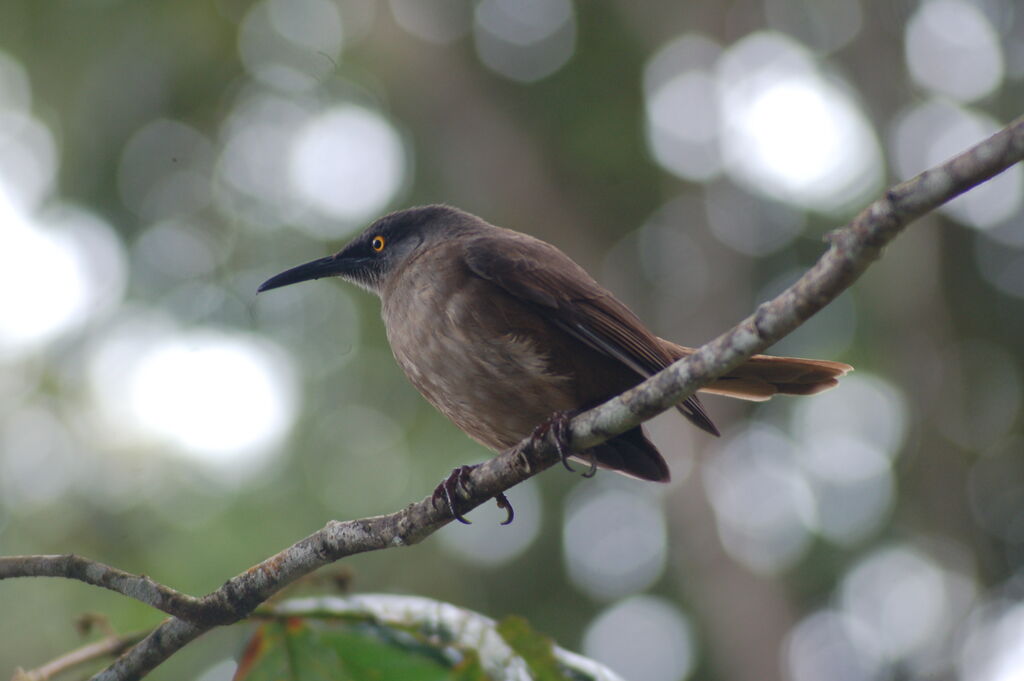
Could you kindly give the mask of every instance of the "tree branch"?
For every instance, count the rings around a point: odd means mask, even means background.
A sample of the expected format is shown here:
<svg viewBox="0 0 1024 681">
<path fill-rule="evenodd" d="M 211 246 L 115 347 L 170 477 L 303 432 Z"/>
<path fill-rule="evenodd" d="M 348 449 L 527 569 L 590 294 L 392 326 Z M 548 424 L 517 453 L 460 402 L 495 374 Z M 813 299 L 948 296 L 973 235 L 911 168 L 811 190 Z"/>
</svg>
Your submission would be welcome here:
<svg viewBox="0 0 1024 681">
<path fill-rule="evenodd" d="M 776 298 L 765 303 L 739 325 L 624 394 L 574 418 L 571 424 L 573 450 L 584 450 L 636 426 L 693 394 L 697 389 L 787 335 L 850 286 L 909 222 L 1024 159 L 1024 116 L 995 135 L 953 159 L 889 190 L 846 226 L 829 234 L 830 248 L 808 272 Z M 393 514 L 342 522 L 336 521 L 226 582 L 222 587 L 199 600 L 142 578 L 76 556 L 22 557 L 0 566 L 0 577 L 27 576 L 33 564 L 41 571 L 34 575 L 64 576 L 113 589 L 175 615 L 93 679 L 103 681 L 138 679 L 197 636 L 217 625 L 230 623 L 248 616 L 255 607 L 288 584 L 330 562 L 358 553 L 415 544 L 452 520 L 449 510 L 428 497 Z M 554 442 L 548 437 L 536 443 L 528 440 L 480 465 L 468 475 L 468 489 L 461 502 L 465 512 L 559 461 Z"/>
<path fill-rule="evenodd" d="M 0 557 L 0 579 L 19 577 L 62 577 L 78 580 L 94 586 L 106 588 L 144 603 L 169 614 L 193 621 L 203 619 L 206 613 L 201 599 L 182 593 L 158 583 L 146 576 L 140 576 L 73 554 L 56 555 L 35 555 Z"/>
<path fill-rule="evenodd" d="M 760 305 L 756 311 L 738 325 L 700 348 L 691 356 L 679 361 L 623 394 L 573 420 L 574 449 L 586 449 L 606 439 L 608 434 L 618 434 L 668 409 L 692 394 L 710 380 L 729 371 L 790 333 L 847 289 L 881 253 L 883 247 L 898 235 L 911 221 L 951 200 L 971 188 L 993 177 L 1024 158 L 1024 119 L 1023 115 L 994 135 L 957 156 L 888 190 L 884 197 L 871 204 L 846 225 L 826 236 L 831 246 L 810 270 L 777 297 Z"/>
</svg>

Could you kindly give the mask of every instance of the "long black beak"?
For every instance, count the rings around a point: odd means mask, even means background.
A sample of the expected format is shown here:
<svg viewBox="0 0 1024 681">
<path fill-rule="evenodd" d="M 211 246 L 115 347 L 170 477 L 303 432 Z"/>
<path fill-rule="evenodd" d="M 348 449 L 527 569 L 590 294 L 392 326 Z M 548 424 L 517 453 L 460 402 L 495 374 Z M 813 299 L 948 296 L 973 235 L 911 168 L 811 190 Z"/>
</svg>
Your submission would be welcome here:
<svg viewBox="0 0 1024 681">
<path fill-rule="evenodd" d="M 294 267 L 272 277 L 261 284 L 258 288 L 257 293 L 300 282 L 344 274 L 351 270 L 352 264 L 349 259 L 332 255 Z"/>
</svg>

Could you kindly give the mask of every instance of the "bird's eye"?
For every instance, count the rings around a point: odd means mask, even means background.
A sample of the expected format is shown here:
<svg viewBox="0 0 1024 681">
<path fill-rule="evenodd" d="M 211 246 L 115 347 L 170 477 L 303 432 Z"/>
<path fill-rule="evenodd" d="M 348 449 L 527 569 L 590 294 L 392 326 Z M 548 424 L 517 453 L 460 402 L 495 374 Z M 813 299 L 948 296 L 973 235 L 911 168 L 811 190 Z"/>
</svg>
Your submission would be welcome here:
<svg viewBox="0 0 1024 681">
<path fill-rule="evenodd" d="M 384 237 L 377 235 L 371 242 L 371 246 L 373 250 L 377 252 L 381 252 L 384 248 L 386 242 Z"/>
</svg>

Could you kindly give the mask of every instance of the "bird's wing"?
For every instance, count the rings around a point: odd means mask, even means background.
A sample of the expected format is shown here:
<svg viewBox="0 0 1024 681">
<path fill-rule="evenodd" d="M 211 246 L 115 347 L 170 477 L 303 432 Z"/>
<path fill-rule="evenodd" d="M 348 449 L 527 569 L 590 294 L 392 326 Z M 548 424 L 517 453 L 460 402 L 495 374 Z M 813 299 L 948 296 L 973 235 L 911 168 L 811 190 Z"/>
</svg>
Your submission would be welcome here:
<svg viewBox="0 0 1024 681">
<path fill-rule="evenodd" d="M 592 348 L 623 363 L 643 377 L 650 376 L 670 364 L 673 360 L 657 339 L 630 310 L 596 282 L 578 265 L 553 245 L 517 233 L 514 240 L 505 235 L 500 239 L 484 237 L 470 240 L 466 245 L 465 262 L 472 273 L 497 285 L 510 294 L 533 305 L 549 321 Z M 680 412 L 700 428 L 716 435 L 720 434 L 695 395 L 677 406 Z"/>
</svg>

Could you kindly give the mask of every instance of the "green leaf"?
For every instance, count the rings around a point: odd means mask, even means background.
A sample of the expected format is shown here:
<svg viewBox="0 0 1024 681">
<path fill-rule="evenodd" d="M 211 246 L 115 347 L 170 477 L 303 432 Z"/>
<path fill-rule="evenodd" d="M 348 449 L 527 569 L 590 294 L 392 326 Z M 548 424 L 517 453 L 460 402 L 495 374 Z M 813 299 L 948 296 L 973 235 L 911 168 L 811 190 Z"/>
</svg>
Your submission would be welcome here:
<svg viewBox="0 0 1024 681">
<path fill-rule="evenodd" d="M 562 672 L 554 653 L 554 645 L 551 639 L 533 630 L 524 618 L 516 616 L 509 616 L 497 623 L 497 631 L 508 645 L 525 661 L 535 681 L 565 681 L 566 677 Z"/>
<path fill-rule="evenodd" d="M 333 678 L 339 681 L 349 681 L 350 676 L 330 673 L 340 667 L 334 651 L 317 645 L 317 635 L 302 619 L 290 618 L 286 620 L 266 623 L 260 626 L 244 653 L 234 678 L 239 681 L 277 681 L 289 679 L 295 681 L 315 681 L 319 679 Z"/>
<path fill-rule="evenodd" d="M 425 654 L 414 646 L 404 646 L 396 643 L 391 636 L 382 636 L 372 628 L 348 622 L 308 622 L 296 617 L 265 623 L 260 626 L 247 647 L 235 676 L 235 681 L 459 681 L 464 677 L 433 655 Z"/>
<path fill-rule="evenodd" d="M 463 660 L 452 668 L 455 673 L 454 678 L 457 681 L 494 681 L 485 673 L 478 654 L 472 650 L 465 651 Z"/>
<path fill-rule="evenodd" d="M 439 681 L 456 678 L 450 667 L 434 659 L 414 650 L 397 646 L 393 643 L 370 636 L 365 633 L 342 629 L 332 631 L 324 636 L 325 643 L 329 643 L 354 681 Z"/>
<path fill-rule="evenodd" d="M 539 681 L 622 681 L 621 677 L 599 663 L 554 646 L 550 639 L 534 631 L 523 618 L 511 617 L 499 623 L 480 614 L 445 603 L 419 597 L 384 594 L 365 594 L 340 597 L 289 599 L 259 608 L 256 615 L 271 619 L 256 630 L 239 663 L 236 681 L 303 681 L 325 679 L 336 681 L 518 681 L 527 678 Z"/>
</svg>

